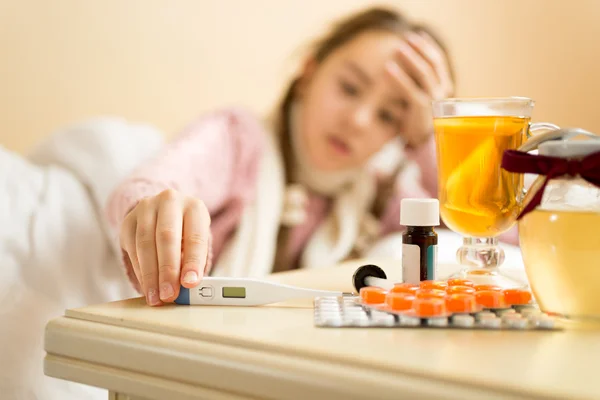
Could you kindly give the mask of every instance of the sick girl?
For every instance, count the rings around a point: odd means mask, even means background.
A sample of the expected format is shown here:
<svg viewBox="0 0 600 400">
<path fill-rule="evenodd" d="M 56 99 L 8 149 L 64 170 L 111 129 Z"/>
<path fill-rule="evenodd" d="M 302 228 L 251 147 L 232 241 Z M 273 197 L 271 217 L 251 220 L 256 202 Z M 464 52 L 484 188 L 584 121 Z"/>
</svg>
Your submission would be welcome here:
<svg viewBox="0 0 600 400">
<path fill-rule="evenodd" d="M 447 53 L 439 40 L 424 26 L 414 23 L 394 10 L 374 8 L 357 13 L 336 23 L 328 34 L 316 42 L 297 77 L 290 82 L 272 116 L 264 120 L 243 109 L 224 109 L 200 117 L 158 155 L 141 166 L 114 191 L 107 208 L 108 218 L 118 234 L 130 281 L 152 307 L 177 299 L 180 285 L 191 288 L 199 283 L 203 275 L 256 276 L 297 268 L 317 268 L 360 256 L 378 239 L 403 228 L 399 225 L 400 199 L 404 197 L 437 197 L 435 144 L 432 129 L 431 101 L 453 95 L 454 80 Z"/>
</svg>

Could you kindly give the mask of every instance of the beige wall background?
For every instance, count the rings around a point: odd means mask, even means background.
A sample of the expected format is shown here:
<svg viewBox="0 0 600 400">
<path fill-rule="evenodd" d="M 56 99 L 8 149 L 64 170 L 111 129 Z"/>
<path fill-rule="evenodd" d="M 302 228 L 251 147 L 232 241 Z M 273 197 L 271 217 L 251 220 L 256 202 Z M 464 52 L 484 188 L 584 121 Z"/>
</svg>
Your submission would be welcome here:
<svg viewBox="0 0 600 400">
<path fill-rule="evenodd" d="M 278 98 L 287 78 L 294 72 L 304 44 L 322 32 L 334 18 L 362 7 L 377 4 L 394 4 L 414 18 L 434 25 L 445 38 L 454 57 L 458 75 L 458 96 L 529 96 L 536 100 L 535 121 L 548 120 L 561 125 L 577 126 L 600 132 L 600 23 L 600 0 L 428 0 L 412 1 L 314 0 L 99 0 L 0 0 L 0 144 L 21 153 L 61 126 L 96 115 L 115 115 L 156 125 L 169 136 L 200 114 L 223 105 L 243 104 L 259 112 L 266 112 Z"/>
</svg>

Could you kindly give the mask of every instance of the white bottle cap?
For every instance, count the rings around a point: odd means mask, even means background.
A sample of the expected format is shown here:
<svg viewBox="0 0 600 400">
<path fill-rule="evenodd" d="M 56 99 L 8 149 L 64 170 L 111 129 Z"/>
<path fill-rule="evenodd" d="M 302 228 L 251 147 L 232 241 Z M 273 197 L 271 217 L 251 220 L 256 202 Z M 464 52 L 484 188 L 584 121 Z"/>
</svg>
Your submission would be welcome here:
<svg viewBox="0 0 600 400">
<path fill-rule="evenodd" d="M 401 200 L 401 207 L 400 224 L 404 226 L 437 226 L 440 224 L 439 213 L 439 201 L 436 199 L 417 199 L 407 198 Z"/>
<path fill-rule="evenodd" d="M 548 156 L 562 158 L 582 158 L 586 156 L 600 151 L 600 140 L 595 140 L 565 140 L 549 141 L 541 143 L 538 148 L 538 154 Z"/>
</svg>

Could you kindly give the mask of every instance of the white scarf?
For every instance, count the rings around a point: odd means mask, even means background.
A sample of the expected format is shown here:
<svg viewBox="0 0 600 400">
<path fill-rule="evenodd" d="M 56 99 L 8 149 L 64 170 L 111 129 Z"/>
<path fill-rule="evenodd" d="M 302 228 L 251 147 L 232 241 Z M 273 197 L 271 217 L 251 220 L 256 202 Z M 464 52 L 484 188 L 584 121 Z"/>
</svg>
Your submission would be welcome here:
<svg viewBox="0 0 600 400">
<path fill-rule="evenodd" d="M 334 203 L 330 213 L 307 243 L 300 260 L 300 268 L 312 268 L 334 265 L 344 260 L 356 246 L 363 247 L 378 234 L 378 224 L 369 212 L 376 194 L 376 179 L 366 167 L 338 172 L 324 172 L 314 169 L 307 160 L 300 135 L 299 105 L 293 105 L 291 118 L 292 144 L 296 161 L 296 173 L 300 185 L 286 187 L 283 161 L 277 134 L 268 134 L 257 177 L 254 201 L 245 205 L 237 230 L 225 247 L 213 269 L 213 276 L 258 277 L 271 273 L 275 257 L 278 231 L 281 223 L 292 225 L 304 222 L 305 187 L 322 194 L 332 195 Z M 395 155 L 396 161 L 401 161 L 401 155 Z"/>
</svg>

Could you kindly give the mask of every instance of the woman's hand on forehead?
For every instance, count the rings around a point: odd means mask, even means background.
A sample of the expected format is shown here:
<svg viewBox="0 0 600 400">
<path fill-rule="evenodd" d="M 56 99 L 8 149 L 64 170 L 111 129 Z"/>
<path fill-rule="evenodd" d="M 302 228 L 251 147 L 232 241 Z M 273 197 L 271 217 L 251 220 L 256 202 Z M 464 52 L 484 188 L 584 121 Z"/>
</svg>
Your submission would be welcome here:
<svg viewBox="0 0 600 400">
<path fill-rule="evenodd" d="M 407 108 L 402 124 L 400 134 L 409 145 L 415 146 L 427 140 L 432 133 L 432 118 L 431 101 L 449 96 L 453 91 L 453 84 L 447 60 L 442 50 L 432 38 L 425 33 L 412 33 L 406 34 L 406 41 L 402 42 L 396 54 L 396 59 L 387 64 L 387 70 L 396 87 L 406 100 Z"/>
</svg>

